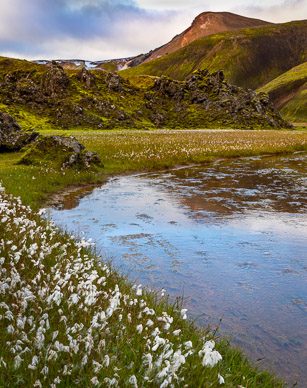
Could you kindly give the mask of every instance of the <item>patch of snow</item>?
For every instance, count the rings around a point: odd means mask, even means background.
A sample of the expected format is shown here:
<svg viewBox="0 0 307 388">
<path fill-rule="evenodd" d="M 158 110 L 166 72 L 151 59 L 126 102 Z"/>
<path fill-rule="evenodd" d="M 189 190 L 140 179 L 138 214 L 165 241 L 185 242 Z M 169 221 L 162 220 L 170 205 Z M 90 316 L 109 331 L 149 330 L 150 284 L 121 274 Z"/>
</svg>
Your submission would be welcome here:
<svg viewBox="0 0 307 388">
<path fill-rule="evenodd" d="M 81 61 L 72 61 L 72 63 L 73 63 L 77 66 L 79 66 L 83 64 L 83 62 Z"/>
<path fill-rule="evenodd" d="M 85 66 L 87 70 L 91 69 L 95 69 L 97 67 L 97 63 L 88 61 L 85 61 Z"/>
<path fill-rule="evenodd" d="M 32 61 L 35 63 L 45 65 L 50 62 L 46 60 L 38 60 L 36 61 Z"/>
<path fill-rule="evenodd" d="M 125 64 L 121 66 L 120 64 L 118 67 L 118 71 L 124 70 L 129 68 L 128 67 L 128 66 L 125 62 Z"/>
</svg>

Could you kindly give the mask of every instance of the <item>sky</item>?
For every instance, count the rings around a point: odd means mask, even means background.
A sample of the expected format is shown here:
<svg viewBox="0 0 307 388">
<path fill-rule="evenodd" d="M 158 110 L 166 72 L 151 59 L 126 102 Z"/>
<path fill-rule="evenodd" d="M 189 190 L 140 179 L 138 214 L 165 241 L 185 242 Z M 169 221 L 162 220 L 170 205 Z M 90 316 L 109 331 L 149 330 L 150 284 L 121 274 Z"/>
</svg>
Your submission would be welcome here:
<svg viewBox="0 0 307 388">
<path fill-rule="evenodd" d="M 298 20 L 307 19 L 307 0 L 187 0 L 10 0 L 0 0 L 0 56 L 5 56 L 32 60 L 45 59 L 81 59 L 93 61 L 98 60 L 124 58 L 147 52 L 166 43 L 184 30 L 189 27 L 195 17 L 202 12 L 209 11 L 225 11 L 277 23 Z"/>
</svg>

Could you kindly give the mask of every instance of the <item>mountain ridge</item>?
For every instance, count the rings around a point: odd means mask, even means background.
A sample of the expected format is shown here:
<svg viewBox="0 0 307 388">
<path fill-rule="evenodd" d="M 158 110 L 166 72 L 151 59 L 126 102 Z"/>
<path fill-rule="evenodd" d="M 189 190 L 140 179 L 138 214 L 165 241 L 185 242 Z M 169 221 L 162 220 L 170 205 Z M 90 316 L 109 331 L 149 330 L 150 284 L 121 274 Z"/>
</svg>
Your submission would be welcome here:
<svg viewBox="0 0 307 388">
<path fill-rule="evenodd" d="M 159 48 L 154 50 L 153 53 L 143 62 L 145 63 L 173 52 L 191 43 L 195 40 L 219 33 L 243 28 L 254 27 L 262 25 L 274 24 L 258 19 L 251 18 L 227 12 L 203 12 L 194 19 L 190 27 L 189 27 L 181 33 L 177 35 L 169 42 Z"/>
</svg>

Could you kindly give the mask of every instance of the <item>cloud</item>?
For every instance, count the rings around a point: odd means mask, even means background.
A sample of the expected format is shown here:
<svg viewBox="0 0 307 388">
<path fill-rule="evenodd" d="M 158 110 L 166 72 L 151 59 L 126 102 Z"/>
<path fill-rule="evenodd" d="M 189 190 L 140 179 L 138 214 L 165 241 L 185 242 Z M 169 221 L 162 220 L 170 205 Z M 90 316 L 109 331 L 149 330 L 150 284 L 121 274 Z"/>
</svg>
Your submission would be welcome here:
<svg viewBox="0 0 307 388">
<path fill-rule="evenodd" d="M 34 58 L 42 57 L 63 58 L 83 58 L 85 54 L 87 59 L 107 59 L 116 56 L 121 57 L 135 55 L 149 50 L 166 42 L 182 29 L 183 17 L 174 12 L 166 11 L 161 12 L 142 9 L 132 0 L 32 0 L 28 1 L 22 0 L 1 0 L 0 7 L 0 55 L 7 55 L 15 52 L 17 57 Z"/>
<path fill-rule="evenodd" d="M 277 23 L 288 22 L 294 20 L 302 20 L 303 16 L 307 14 L 307 0 L 285 0 L 282 2 L 268 2 L 257 5 L 252 4 L 238 7 L 239 6 L 235 6 L 232 11 L 251 17 L 258 18 L 266 20 Z"/>
<path fill-rule="evenodd" d="M 190 0 L 187 4 L 186 0 L 0 0 L 0 55 L 29 59 L 54 58 L 72 59 L 76 58 L 94 60 L 117 58 L 131 56 L 146 52 L 167 42 L 190 25 L 194 17 L 201 12 L 208 11 L 229 11 L 238 13 L 246 16 L 262 18 L 271 21 L 284 21 L 302 17 L 305 0 L 286 0 L 279 6 L 279 0 L 258 0 L 256 8 L 250 0 L 237 0 L 233 3 L 226 0 L 220 0 L 203 2 L 199 0 Z"/>
</svg>

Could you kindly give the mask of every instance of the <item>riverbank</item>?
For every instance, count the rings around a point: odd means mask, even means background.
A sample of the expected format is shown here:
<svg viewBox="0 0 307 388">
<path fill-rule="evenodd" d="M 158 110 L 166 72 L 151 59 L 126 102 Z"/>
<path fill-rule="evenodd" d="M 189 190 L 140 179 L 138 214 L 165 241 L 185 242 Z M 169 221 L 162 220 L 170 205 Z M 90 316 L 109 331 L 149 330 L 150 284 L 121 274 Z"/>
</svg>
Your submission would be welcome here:
<svg viewBox="0 0 307 388">
<path fill-rule="evenodd" d="M 247 361 L 243 354 L 208 328 L 200 329 L 188 320 L 180 302 L 171 305 L 168 299 L 137 286 L 133 287 L 124 277 L 108 267 L 95 253 L 87 240 L 78 241 L 43 221 L 32 209 L 38 209 L 50 194 L 73 184 L 77 185 L 101 182 L 113 173 L 168 168 L 178 164 L 205 163 L 216 157 L 232 157 L 290 152 L 307 149 L 307 132 L 277 131 L 207 131 L 184 132 L 172 131 L 138 132 L 84 132 L 73 133 L 89 149 L 101 154 L 104 168 L 95 172 L 53 171 L 47 166 L 43 168 L 15 165 L 21 154 L 2 154 L 0 160 L 0 179 L 8 194 L 2 190 L 0 206 L 1 216 L 1 289 L 2 297 L 0 313 L 1 342 L 0 347 L 0 386 L 94 386 L 184 386 L 193 387 L 206 386 L 279 387 L 282 383 L 266 372 L 261 372 Z M 21 200 L 13 198 L 10 194 L 20 196 Z"/>
<path fill-rule="evenodd" d="M 1 186 L 0 207 L 1 259 L 0 350 L 0 386 L 42 387 L 47 386 L 128 386 L 159 387 L 176 386 L 181 387 L 216 386 L 277 387 L 283 385 L 266 372 L 260 372 L 250 364 L 240 351 L 230 346 L 229 342 L 207 328 L 201 329 L 186 319 L 186 310 L 182 309 L 180 298 L 174 305 L 161 295 L 142 289 L 141 285 L 132 285 L 122 276 L 111 269 L 93 251 L 91 241 L 79 240 L 60 232 L 52 224 L 40 219 L 41 212 L 35 213 L 18 199 L 6 194 Z"/>
</svg>

